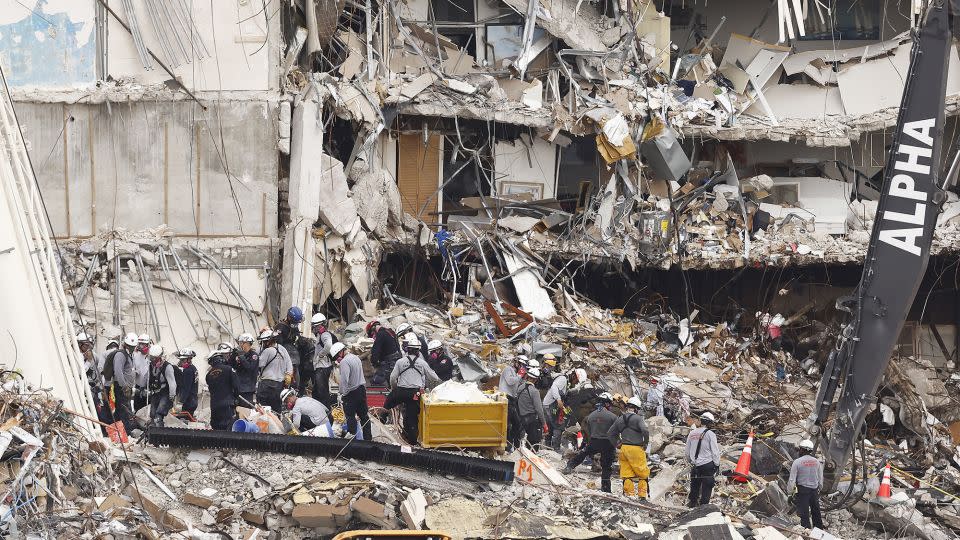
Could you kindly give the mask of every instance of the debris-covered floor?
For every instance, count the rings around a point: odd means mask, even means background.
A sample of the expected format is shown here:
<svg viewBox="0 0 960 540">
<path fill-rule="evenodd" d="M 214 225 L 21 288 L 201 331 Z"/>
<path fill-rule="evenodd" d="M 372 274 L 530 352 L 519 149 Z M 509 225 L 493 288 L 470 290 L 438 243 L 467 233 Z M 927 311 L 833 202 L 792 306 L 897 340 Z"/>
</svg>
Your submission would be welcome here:
<svg viewBox="0 0 960 540">
<path fill-rule="evenodd" d="M 391 327 L 409 321 L 422 333 L 443 341 L 457 360 L 457 378 L 480 381 L 496 375 L 500 364 L 515 356 L 519 342 L 530 344 L 533 356 L 557 349 L 564 368 L 584 367 L 591 380 L 570 391 L 568 402 L 576 415 L 602 391 L 651 399 L 650 498 L 644 501 L 622 497 L 615 467 L 612 494 L 599 492 L 599 474 L 586 463 L 564 478 L 562 457 L 551 450 L 539 450 L 540 463 L 526 451 L 496 457 L 536 468 L 536 474 L 521 474 L 507 482 L 476 481 L 456 474 L 441 474 L 353 458 L 152 446 L 136 429 L 126 445 L 81 435 L 79 419 L 8 371 L 3 386 L 4 484 L 7 495 L 3 525 L 9 531 L 56 538 L 180 538 L 311 538 L 355 528 L 425 528 L 445 531 L 456 537 L 511 538 L 685 538 L 713 538 L 710 525 L 730 523 L 732 537 L 804 538 L 788 508 L 782 484 L 812 402 L 820 367 L 814 356 L 798 358 L 782 349 L 779 330 L 805 326 L 805 316 L 766 315 L 752 323 L 710 325 L 664 318 L 625 317 L 569 293 L 553 315 L 526 326 L 511 341 L 484 310 L 482 298 L 464 298 L 451 309 L 420 304 L 399 296 L 378 317 Z M 826 514 L 826 528 L 838 538 L 954 538 L 960 524 L 956 494 L 960 482 L 951 432 L 959 419 L 956 376 L 944 378 L 930 366 L 906 357 L 891 364 L 880 407 L 868 422 L 866 457 L 872 468 L 860 503 Z M 691 511 L 685 507 L 689 469 L 682 458 L 689 419 L 704 411 L 714 411 L 724 459 L 712 505 Z M 729 479 L 750 429 L 756 433 L 749 483 Z M 361 321 L 335 329 L 358 353 L 370 348 Z M 893 498 L 877 503 L 877 467 L 892 462 Z M 375 422 L 374 441 L 398 442 L 392 425 Z M 571 422 L 563 443 L 568 458 L 580 427 Z M 209 415 L 204 404 L 196 414 L 201 427 Z M 503 316 L 508 331 L 524 320 Z"/>
</svg>

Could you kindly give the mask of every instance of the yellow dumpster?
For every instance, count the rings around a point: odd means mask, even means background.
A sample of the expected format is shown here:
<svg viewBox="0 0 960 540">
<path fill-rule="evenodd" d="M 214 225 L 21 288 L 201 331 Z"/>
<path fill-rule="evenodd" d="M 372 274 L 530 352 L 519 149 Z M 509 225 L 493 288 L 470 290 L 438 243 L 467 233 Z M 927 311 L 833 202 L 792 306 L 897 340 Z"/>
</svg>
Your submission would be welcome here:
<svg viewBox="0 0 960 540">
<path fill-rule="evenodd" d="M 489 395 L 494 399 L 463 403 L 436 400 L 428 394 L 422 397 L 419 425 L 420 442 L 423 447 L 484 447 L 504 449 L 506 445 L 508 405 L 506 396 L 500 392 Z"/>
</svg>

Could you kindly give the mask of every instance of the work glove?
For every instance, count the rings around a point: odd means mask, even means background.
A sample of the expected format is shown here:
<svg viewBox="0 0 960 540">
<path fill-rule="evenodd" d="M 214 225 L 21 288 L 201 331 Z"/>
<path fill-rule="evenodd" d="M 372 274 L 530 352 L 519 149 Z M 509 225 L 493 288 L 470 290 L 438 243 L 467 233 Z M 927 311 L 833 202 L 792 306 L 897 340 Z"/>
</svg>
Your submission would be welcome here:
<svg viewBox="0 0 960 540">
<path fill-rule="evenodd" d="M 284 378 L 284 386 L 285 388 L 290 387 L 293 378 L 292 374 L 286 374 Z"/>
<path fill-rule="evenodd" d="M 549 428 L 548 424 L 544 423 L 542 427 L 543 432 L 547 432 L 549 429 Z"/>
</svg>

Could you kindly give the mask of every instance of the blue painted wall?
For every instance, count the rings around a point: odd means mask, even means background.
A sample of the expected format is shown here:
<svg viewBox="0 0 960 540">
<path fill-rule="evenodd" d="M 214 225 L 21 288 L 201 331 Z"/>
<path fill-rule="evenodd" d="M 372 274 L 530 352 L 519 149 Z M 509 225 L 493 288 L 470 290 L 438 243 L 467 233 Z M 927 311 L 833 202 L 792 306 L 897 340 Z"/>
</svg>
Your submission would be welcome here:
<svg viewBox="0 0 960 540">
<path fill-rule="evenodd" d="M 89 85 L 96 81 L 95 59 L 96 51 L 93 0 L 75 0 L 73 13 L 48 13 L 47 0 L 0 0 L 0 8 L 9 13 L 23 13 L 23 18 L 14 22 L 0 25 L 0 61 L 9 85 L 23 87 L 66 88 Z"/>
</svg>

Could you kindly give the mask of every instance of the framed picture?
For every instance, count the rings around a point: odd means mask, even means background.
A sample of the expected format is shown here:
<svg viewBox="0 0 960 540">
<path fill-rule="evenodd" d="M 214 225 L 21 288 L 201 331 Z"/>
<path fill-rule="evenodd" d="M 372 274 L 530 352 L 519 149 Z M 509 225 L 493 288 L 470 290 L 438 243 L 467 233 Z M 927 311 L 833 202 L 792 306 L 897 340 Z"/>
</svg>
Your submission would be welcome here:
<svg viewBox="0 0 960 540">
<path fill-rule="evenodd" d="M 530 194 L 533 200 L 539 200 L 543 198 L 544 186 L 543 182 L 529 182 L 503 181 L 500 184 L 500 191 L 502 195 L 514 195 L 526 193 Z"/>
</svg>

